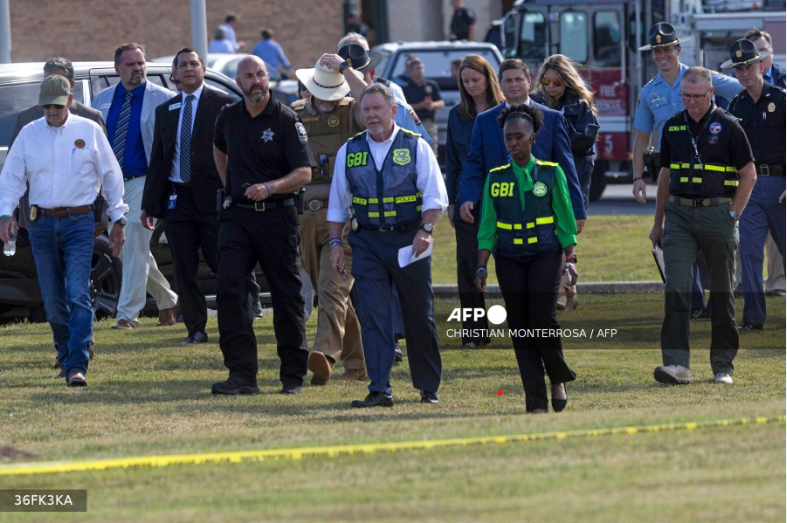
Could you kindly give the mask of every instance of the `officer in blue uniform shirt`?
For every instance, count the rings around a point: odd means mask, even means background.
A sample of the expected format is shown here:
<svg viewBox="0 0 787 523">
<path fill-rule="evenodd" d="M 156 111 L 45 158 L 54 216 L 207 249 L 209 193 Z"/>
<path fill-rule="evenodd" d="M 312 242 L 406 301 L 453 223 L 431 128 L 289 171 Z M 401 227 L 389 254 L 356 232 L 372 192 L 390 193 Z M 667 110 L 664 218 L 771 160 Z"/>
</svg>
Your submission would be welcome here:
<svg viewBox="0 0 787 523">
<path fill-rule="evenodd" d="M 374 83 L 365 89 L 360 98 L 362 120 L 367 129 L 348 141 L 339 151 L 336 157 L 327 217 L 329 224 L 332 267 L 343 274 L 342 230 L 352 211 L 352 229 L 348 239 L 352 248 L 352 272 L 359 301 L 358 311 L 368 374 L 370 378 L 369 394 L 365 399 L 351 402 L 353 407 L 362 408 L 393 405 L 392 388 L 389 379 L 394 360 L 394 328 L 391 316 L 392 284 L 398 291 L 405 322 L 409 364 L 414 387 L 421 390 L 421 403 L 438 403 L 437 393 L 441 378 L 441 365 L 434 313 L 434 296 L 431 284 L 431 256 L 400 267 L 398 259 L 399 250 L 406 247 L 410 255 L 420 255 L 430 246 L 434 225 L 448 205 L 447 193 L 436 158 L 427 143 L 416 134 L 401 129 L 394 121 L 397 108 L 394 96 L 385 85 Z"/>
<path fill-rule="evenodd" d="M 784 145 L 787 136 L 785 132 L 787 109 L 785 103 L 785 90 L 765 82 L 763 75 L 766 69 L 764 61 L 771 54 L 767 51 L 762 51 L 749 39 L 735 41 L 730 51 L 731 59 L 723 64 L 721 68 L 732 67 L 745 89 L 730 102 L 729 112 L 739 120 L 751 144 L 757 177 L 749 202 L 740 219 L 740 253 L 742 267 L 744 303 L 743 322 L 737 329 L 742 333 L 757 330 L 762 330 L 766 315 L 762 273 L 763 261 L 763 250 L 767 233 L 771 232 L 784 264 L 785 238 L 785 206 L 782 201 L 785 190 L 785 152 Z"/>
<path fill-rule="evenodd" d="M 680 94 L 681 79 L 689 67 L 679 62 L 681 44 L 691 38 L 679 39 L 674 26 L 662 22 L 654 25 L 649 34 L 649 44 L 641 47 L 640 51 L 651 51 L 659 73 L 656 77 L 644 86 L 638 99 L 634 123 L 637 133 L 633 150 L 633 195 L 639 203 L 646 203 L 646 185 L 643 179 L 645 166 L 644 155 L 650 144 L 652 136 L 656 152 L 655 163 L 656 173 L 661 167 L 658 151 L 661 142 L 663 126 L 669 117 L 685 109 Z M 694 273 L 695 277 L 692 298 L 692 313 L 694 318 L 704 314 L 706 318 L 709 310 L 705 301 L 702 280 L 707 281 L 707 277 L 700 278 L 699 266 L 695 265 Z M 741 86 L 738 81 L 730 77 L 712 73 L 712 81 L 715 93 L 729 100 L 740 92 Z M 700 254 L 700 261 L 704 267 L 704 260 Z"/>
</svg>

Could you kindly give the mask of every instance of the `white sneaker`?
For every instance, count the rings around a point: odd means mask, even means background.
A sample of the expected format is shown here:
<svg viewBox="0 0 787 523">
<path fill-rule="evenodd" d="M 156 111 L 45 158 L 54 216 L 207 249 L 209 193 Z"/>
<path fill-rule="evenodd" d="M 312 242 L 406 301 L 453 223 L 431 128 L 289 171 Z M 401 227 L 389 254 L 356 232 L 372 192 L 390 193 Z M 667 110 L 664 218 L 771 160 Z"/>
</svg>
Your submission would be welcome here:
<svg viewBox="0 0 787 523">
<path fill-rule="evenodd" d="M 715 383 L 720 384 L 733 384 L 733 380 L 730 374 L 726 373 L 717 373 L 715 376 Z"/>
<path fill-rule="evenodd" d="M 673 364 L 674 365 L 662 366 L 657 367 L 654 371 L 654 376 L 655 380 L 661 383 L 672 384 L 691 384 L 691 375 L 689 369 L 681 365 Z"/>
</svg>

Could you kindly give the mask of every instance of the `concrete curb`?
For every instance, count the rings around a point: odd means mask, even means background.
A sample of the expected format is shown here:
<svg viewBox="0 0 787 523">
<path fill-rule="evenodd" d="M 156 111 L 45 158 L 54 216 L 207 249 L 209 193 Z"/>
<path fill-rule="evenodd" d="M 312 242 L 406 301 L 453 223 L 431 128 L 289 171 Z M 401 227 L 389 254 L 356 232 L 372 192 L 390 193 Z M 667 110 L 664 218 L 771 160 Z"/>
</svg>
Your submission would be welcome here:
<svg viewBox="0 0 787 523">
<path fill-rule="evenodd" d="M 638 282 L 590 282 L 577 284 L 577 292 L 580 294 L 610 294 L 663 292 L 664 284 L 658 281 L 640 281 Z M 453 298 L 458 297 L 458 285 L 433 285 L 433 289 L 436 297 L 441 298 Z M 498 285 L 488 285 L 489 295 L 491 297 L 498 298 L 502 296 Z"/>
</svg>

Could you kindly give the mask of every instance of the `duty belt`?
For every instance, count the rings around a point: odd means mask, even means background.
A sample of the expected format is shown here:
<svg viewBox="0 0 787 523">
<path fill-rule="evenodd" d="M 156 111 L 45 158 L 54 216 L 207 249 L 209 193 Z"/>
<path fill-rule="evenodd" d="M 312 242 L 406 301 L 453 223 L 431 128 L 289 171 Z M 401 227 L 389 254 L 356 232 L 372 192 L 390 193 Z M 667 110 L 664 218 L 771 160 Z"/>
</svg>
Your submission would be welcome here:
<svg viewBox="0 0 787 523">
<path fill-rule="evenodd" d="M 697 208 L 705 207 L 716 206 L 726 203 L 732 202 L 732 198 L 726 197 L 715 197 L 702 199 L 684 198 L 677 196 L 670 196 L 670 202 L 675 203 L 679 205 Z"/>
<path fill-rule="evenodd" d="M 756 171 L 758 175 L 766 176 L 785 177 L 785 168 L 784 164 L 760 164 L 756 166 Z"/>
<path fill-rule="evenodd" d="M 354 217 L 351 221 L 352 228 L 353 232 L 358 230 L 363 229 L 374 231 L 385 232 L 391 232 L 395 231 L 400 232 L 406 232 L 411 231 L 420 227 L 420 221 L 418 220 L 412 221 L 404 225 L 395 227 L 369 227 L 363 226 L 357 222 L 357 221 Z"/>
<path fill-rule="evenodd" d="M 45 216 L 60 218 L 71 216 L 75 216 L 87 214 L 93 210 L 93 205 L 82 205 L 84 206 L 70 207 L 61 207 L 53 209 L 45 209 L 35 206 L 39 210 L 37 211 Z"/>
<path fill-rule="evenodd" d="M 253 204 L 244 204 L 236 203 L 235 206 L 242 208 L 252 209 L 260 212 L 277 208 L 282 207 L 286 207 L 295 206 L 295 202 L 293 198 L 290 198 L 285 200 L 279 201 L 260 201 Z"/>
<path fill-rule="evenodd" d="M 328 207 L 329 200 L 314 199 L 307 201 L 306 208 L 311 212 L 316 212 Z"/>
</svg>

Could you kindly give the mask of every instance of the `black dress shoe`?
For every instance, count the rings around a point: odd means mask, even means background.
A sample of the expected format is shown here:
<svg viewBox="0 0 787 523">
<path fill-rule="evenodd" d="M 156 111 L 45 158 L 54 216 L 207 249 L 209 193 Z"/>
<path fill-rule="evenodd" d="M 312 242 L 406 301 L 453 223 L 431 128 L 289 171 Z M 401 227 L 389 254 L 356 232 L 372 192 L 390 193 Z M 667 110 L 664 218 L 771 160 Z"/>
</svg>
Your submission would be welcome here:
<svg viewBox="0 0 787 523">
<path fill-rule="evenodd" d="M 551 399 L 551 403 L 552 407 L 555 412 L 560 412 L 564 410 L 567 405 L 567 388 L 564 382 L 563 386 L 566 393 L 566 399 L 557 399 L 553 396 Z"/>
<path fill-rule="evenodd" d="M 394 403 L 394 399 L 392 395 L 388 395 L 381 392 L 372 392 L 363 400 L 356 400 L 352 401 L 351 406 L 355 408 L 389 407 L 392 407 Z"/>
<path fill-rule="evenodd" d="M 212 385 L 212 393 L 215 394 L 231 395 L 248 394 L 256 394 L 260 392 L 259 388 L 257 387 L 256 383 L 245 380 L 235 377 L 231 377 L 223 382 L 217 382 Z"/>
<path fill-rule="evenodd" d="M 301 386 L 291 385 L 284 385 L 282 389 L 280 390 L 280 394 L 287 395 L 296 395 L 301 394 L 303 390 Z"/>
<path fill-rule="evenodd" d="M 435 404 L 439 402 L 438 396 L 436 392 L 421 391 L 421 404 Z"/>
<path fill-rule="evenodd" d="M 748 322 L 744 322 L 738 326 L 738 333 L 744 333 L 756 330 L 763 331 L 763 324 L 755 324 Z"/>
<path fill-rule="evenodd" d="M 182 345 L 194 344 L 203 343 L 208 343 L 208 338 L 207 334 L 201 331 L 198 331 L 193 334 L 188 336 L 181 344 Z"/>
<path fill-rule="evenodd" d="M 395 358 L 394 363 L 399 363 L 403 362 L 403 353 L 399 345 L 398 341 L 396 341 L 395 344 Z"/>
</svg>

